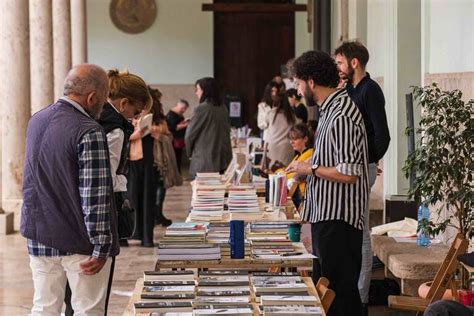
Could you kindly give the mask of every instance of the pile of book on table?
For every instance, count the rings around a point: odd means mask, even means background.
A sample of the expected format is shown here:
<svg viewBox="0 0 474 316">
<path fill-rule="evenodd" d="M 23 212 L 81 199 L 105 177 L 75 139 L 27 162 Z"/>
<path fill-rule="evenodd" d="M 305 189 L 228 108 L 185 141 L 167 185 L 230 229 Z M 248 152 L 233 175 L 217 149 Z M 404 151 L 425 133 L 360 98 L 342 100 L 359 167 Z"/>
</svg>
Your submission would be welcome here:
<svg viewBox="0 0 474 316">
<path fill-rule="evenodd" d="M 248 316 L 253 315 L 253 309 L 251 303 L 251 294 L 250 289 L 249 274 L 247 270 L 210 270 L 206 271 L 200 271 L 197 284 L 197 294 L 194 301 L 195 303 L 194 315 L 207 315 L 226 314 Z"/>
<path fill-rule="evenodd" d="M 193 185 L 193 190 L 191 206 L 192 206 L 191 212 L 189 216 L 191 220 L 210 221 L 222 220 L 224 208 L 225 186 L 221 181 L 219 173 L 198 173 Z"/>
<path fill-rule="evenodd" d="M 229 212 L 232 213 L 239 213 L 246 212 L 244 213 L 256 212 L 260 212 L 257 194 L 255 188 L 251 185 L 240 185 L 238 186 L 233 186 L 229 188 L 228 203 L 227 201 Z"/>
<path fill-rule="evenodd" d="M 251 276 L 251 280 L 252 290 L 255 295 L 256 301 L 259 305 L 260 313 L 265 316 L 280 315 L 308 315 L 317 316 L 322 315 L 322 309 L 318 307 L 319 301 L 315 296 L 309 293 L 309 288 L 298 273 L 284 272 L 280 273 L 254 272 Z"/>
<path fill-rule="evenodd" d="M 231 251 L 229 242 L 230 230 L 229 222 L 210 222 L 207 237 L 207 242 L 219 245 L 221 252 L 221 258 L 229 258 L 231 255 Z M 250 246 L 249 242 L 245 239 L 245 256 L 250 256 Z"/>
<path fill-rule="evenodd" d="M 179 313 L 179 315 L 193 315 L 193 301 L 195 298 L 195 293 L 196 285 L 194 272 L 190 270 L 184 270 L 180 271 L 144 271 L 144 285 L 138 302 L 134 303 L 134 311 L 136 315 L 146 314 L 145 315 L 156 313 L 159 315 L 167 315 L 164 313 Z"/>
<path fill-rule="evenodd" d="M 169 260 L 216 260 L 221 258 L 221 252 L 219 244 L 207 242 L 206 237 L 208 229 L 209 223 L 205 222 L 190 222 L 186 223 L 182 222 L 175 222 L 167 228 L 164 236 L 160 239 L 157 250 L 158 260 L 162 261 Z"/>
<path fill-rule="evenodd" d="M 251 253 L 254 258 L 259 258 L 264 259 L 269 256 L 282 255 L 290 253 L 294 253 L 294 248 L 292 243 L 288 238 L 288 227 L 289 223 L 277 222 L 253 222 L 248 224 L 247 240 L 248 240 L 251 246 Z"/>
</svg>

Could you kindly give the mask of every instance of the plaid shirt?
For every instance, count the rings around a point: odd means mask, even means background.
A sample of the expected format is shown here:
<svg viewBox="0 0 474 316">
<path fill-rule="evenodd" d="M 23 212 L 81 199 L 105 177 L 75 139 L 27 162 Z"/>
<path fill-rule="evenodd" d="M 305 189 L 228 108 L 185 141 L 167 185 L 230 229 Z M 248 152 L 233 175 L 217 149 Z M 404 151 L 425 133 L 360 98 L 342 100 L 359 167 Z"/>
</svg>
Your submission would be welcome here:
<svg viewBox="0 0 474 316">
<path fill-rule="evenodd" d="M 110 221 L 111 201 L 110 195 L 112 183 L 110 172 L 110 164 L 106 137 L 102 130 L 98 129 L 94 129 L 83 136 L 77 147 L 79 174 L 79 191 L 84 218 L 85 225 L 87 229 L 90 241 L 94 246 L 92 256 L 97 257 L 104 258 L 108 256 L 110 247 L 112 242 L 112 237 Z M 31 256 L 58 256 L 71 255 L 72 253 L 65 252 L 50 247 L 28 238 L 28 251 Z M 81 112 L 85 113 L 80 107 Z M 75 108 L 79 107 L 75 104 Z M 69 100 L 66 101 L 73 103 Z"/>
</svg>

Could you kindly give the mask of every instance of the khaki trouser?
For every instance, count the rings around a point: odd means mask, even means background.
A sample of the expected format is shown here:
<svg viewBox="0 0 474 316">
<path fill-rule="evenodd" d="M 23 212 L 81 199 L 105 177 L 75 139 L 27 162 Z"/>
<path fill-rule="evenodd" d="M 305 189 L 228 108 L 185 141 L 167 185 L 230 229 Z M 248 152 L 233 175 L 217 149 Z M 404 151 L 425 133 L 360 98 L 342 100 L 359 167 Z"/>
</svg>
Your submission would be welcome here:
<svg viewBox="0 0 474 316">
<path fill-rule="evenodd" d="M 34 287 L 35 291 L 33 301 L 33 307 L 31 313 L 32 316 L 41 315 L 61 315 L 65 292 L 66 282 L 69 281 L 72 294 L 71 301 L 76 316 L 89 315 L 87 316 L 104 315 L 105 307 L 105 302 L 110 271 L 111 259 L 109 258 L 99 273 L 92 275 L 81 275 L 79 264 L 87 260 L 90 256 L 80 255 L 72 255 L 70 256 L 49 257 L 41 256 L 30 256 L 30 267 L 32 271 Z"/>
</svg>

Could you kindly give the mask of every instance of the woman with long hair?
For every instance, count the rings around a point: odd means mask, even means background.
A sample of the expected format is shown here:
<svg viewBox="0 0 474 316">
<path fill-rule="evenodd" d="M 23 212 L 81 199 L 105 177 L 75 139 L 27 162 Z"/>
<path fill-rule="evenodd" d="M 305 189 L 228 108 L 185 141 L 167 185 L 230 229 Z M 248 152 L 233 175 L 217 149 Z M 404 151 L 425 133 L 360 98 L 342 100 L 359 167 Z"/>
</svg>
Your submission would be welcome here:
<svg viewBox="0 0 474 316">
<path fill-rule="evenodd" d="M 274 81 L 270 81 L 265 87 L 261 102 L 258 105 L 257 124 L 259 128 L 262 132 L 262 137 L 264 141 L 266 141 L 267 131 L 270 125 L 271 109 L 275 106 L 278 99 L 279 92 L 282 85 Z"/>
<path fill-rule="evenodd" d="M 295 124 L 296 120 L 290 105 L 289 104 L 285 94 L 279 92 L 275 105 L 272 109 L 269 116 L 270 124 L 268 128 L 267 137 L 265 141 L 265 148 L 269 151 L 267 156 L 270 160 L 270 166 L 274 164 L 288 165 L 294 156 L 294 152 L 288 138 L 288 130 Z"/>
<path fill-rule="evenodd" d="M 165 217 L 163 213 L 163 207 L 167 189 L 173 186 L 182 184 L 182 179 L 179 172 L 172 142 L 173 137 L 169 129 L 161 100 L 161 91 L 148 87 L 153 101 L 151 112 L 153 114 L 151 135 L 153 139 L 153 165 L 158 180 L 156 190 L 156 201 L 155 224 L 167 227 L 172 224 L 172 221 Z"/>
<path fill-rule="evenodd" d="M 198 79 L 195 85 L 196 93 L 200 103 L 196 108 L 194 112 L 193 117 L 186 131 L 185 140 L 186 150 L 191 159 L 189 172 L 191 177 L 194 178 L 198 172 L 224 172 L 232 158 L 232 152 L 230 138 L 230 126 L 227 108 L 223 105 L 218 85 L 215 79 L 210 77 Z"/>
</svg>

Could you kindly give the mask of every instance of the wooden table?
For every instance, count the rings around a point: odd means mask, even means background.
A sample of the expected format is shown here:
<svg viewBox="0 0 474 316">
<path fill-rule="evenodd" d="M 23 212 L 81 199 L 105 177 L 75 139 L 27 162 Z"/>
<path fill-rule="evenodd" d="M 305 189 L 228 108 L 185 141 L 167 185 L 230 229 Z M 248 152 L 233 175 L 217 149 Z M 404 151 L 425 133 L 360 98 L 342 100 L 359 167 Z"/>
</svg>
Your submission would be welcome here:
<svg viewBox="0 0 474 316">
<path fill-rule="evenodd" d="M 181 269 L 188 268 L 205 269 L 209 268 L 226 269 L 264 270 L 271 267 L 286 268 L 297 268 L 312 269 L 313 259 L 258 259 L 247 256 L 243 259 L 233 259 L 224 256 L 219 260 L 190 260 L 168 261 L 163 261 L 157 260 L 155 270 L 164 269 L 170 269 L 174 268 Z M 292 243 L 296 252 L 308 253 L 302 243 Z"/>
<path fill-rule="evenodd" d="M 142 291 L 143 285 L 143 278 L 139 278 L 137 281 L 132 295 L 123 314 L 125 316 L 134 316 L 133 309 L 133 303 L 140 301 L 140 296 Z M 309 294 L 316 297 L 318 301 L 316 305 L 322 307 L 321 303 L 320 298 L 316 290 L 313 282 L 311 278 L 307 277 L 302 277 L 304 283 L 308 286 L 309 290 L 308 289 Z M 256 302 L 254 293 L 251 290 L 251 304 L 253 308 L 254 316 L 260 316 L 259 312 L 258 303 Z M 322 315 L 325 316 L 324 310 L 322 310 Z"/>
</svg>

